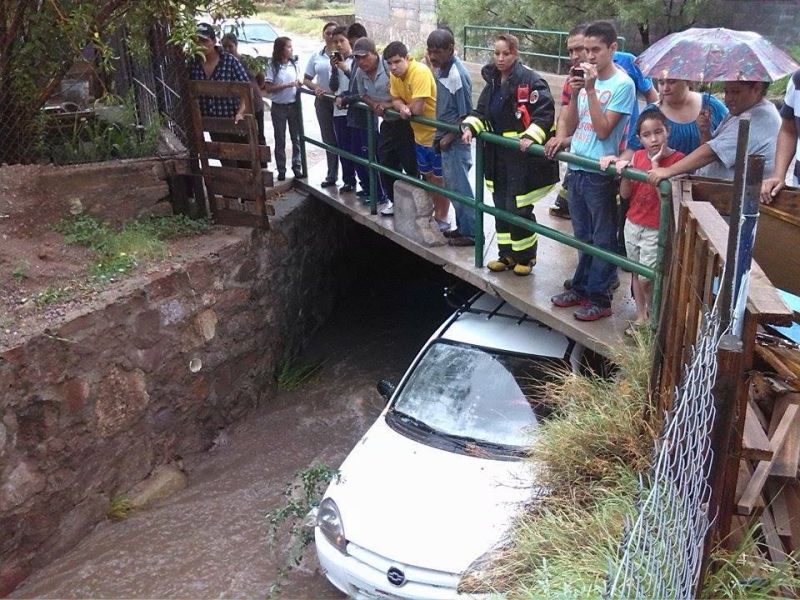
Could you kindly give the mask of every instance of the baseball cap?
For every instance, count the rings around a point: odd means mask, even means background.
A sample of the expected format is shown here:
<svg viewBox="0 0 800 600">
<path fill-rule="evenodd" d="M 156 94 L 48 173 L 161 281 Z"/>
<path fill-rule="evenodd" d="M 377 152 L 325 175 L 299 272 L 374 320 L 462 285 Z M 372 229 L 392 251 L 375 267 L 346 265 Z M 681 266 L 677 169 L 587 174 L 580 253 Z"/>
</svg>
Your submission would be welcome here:
<svg viewBox="0 0 800 600">
<path fill-rule="evenodd" d="M 198 23 L 196 33 L 197 37 L 212 40 L 216 40 L 216 33 L 214 29 L 211 24 L 205 23 Z"/>
<path fill-rule="evenodd" d="M 353 56 L 359 57 L 367 55 L 369 53 L 377 54 L 375 43 L 370 39 L 365 37 L 357 40 L 354 45 L 352 51 Z"/>
</svg>

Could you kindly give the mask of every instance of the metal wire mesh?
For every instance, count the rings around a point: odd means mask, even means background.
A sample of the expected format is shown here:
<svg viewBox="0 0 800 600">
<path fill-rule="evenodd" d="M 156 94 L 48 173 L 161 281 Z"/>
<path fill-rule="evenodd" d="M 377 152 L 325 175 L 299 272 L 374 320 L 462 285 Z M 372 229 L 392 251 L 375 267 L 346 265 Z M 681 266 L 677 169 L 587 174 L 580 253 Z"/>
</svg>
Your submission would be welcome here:
<svg viewBox="0 0 800 600">
<path fill-rule="evenodd" d="M 653 467 L 646 481 L 640 479 L 638 508 L 636 517 L 627 519 L 616 566 L 612 565 L 607 581 L 604 598 L 638 598 L 680 599 L 693 597 L 701 566 L 704 543 L 710 524 L 708 509 L 711 490 L 708 481 L 711 458 L 710 436 L 715 413 L 712 392 L 717 370 L 716 356 L 720 338 L 720 321 L 717 311 L 706 312 L 689 361 L 685 367 L 683 381 L 676 391 L 672 409 L 667 413 L 663 429 L 654 449 Z"/>
<path fill-rule="evenodd" d="M 134 53 L 129 46 L 126 30 L 120 30 L 110 42 L 115 58 L 113 71 L 103 72 L 98 66 L 98 60 L 89 47 L 77 58 L 43 106 L 33 105 L 30 94 L 16 93 L 14 89 L 0 90 L 0 164 L 37 163 L 71 164 L 118 158 L 153 155 L 157 153 L 156 138 L 160 127 L 171 132 L 170 147 L 189 147 L 192 139 L 190 128 L 191 122 L 185 87 L 188 78 L 185 58 L 180 48 L 168 43 L 169 29 L 165 24 L 156 23 L 149 29 L 145 46 Z M 103 102 L 112 97 L 118 102 Z"/>
</svg>

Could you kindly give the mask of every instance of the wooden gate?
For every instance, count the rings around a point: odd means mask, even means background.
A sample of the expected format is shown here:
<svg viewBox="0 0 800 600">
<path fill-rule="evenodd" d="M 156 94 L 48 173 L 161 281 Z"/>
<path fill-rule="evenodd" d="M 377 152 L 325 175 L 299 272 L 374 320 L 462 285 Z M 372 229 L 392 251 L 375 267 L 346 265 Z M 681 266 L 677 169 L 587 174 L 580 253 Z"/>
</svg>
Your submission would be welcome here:
<svg viewBox="0 0 800 600">
<path fill-rule="evenodd" d="M 191 114 L 201 167 L 201 172 L 208 195 L 209 205 L 214 221 L 222 225 L 249 226 L 269 229 L 268 214 L 275 214 L 266 203 L 266 187 L 273 187 L 272 172 L 262 168 L 270 159 L 270 148 L 258 144 L 258 131 L 253 111 L 253 95 L 250 83 L 191 80 L 189 84 Z M 244 119 L 237 124 L 233 118 L 214 118 L 201 115 L 199 104 L 199 97 L 238 97 L 246 105 Z M 210 166 L 209 159 L 218 159 L 222 166 Z M 204 132 L 209 132 L 212 141 L 206 141 Z"/>
</svg>

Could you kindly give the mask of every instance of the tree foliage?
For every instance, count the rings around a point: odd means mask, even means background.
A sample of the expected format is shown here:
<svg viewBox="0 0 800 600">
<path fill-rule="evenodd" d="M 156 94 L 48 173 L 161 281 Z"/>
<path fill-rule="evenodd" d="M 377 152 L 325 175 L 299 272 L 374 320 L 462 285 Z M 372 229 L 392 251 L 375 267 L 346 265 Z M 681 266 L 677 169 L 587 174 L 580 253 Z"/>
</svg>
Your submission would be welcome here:
<svg viewBox="0 0 800 600">
<path fill-rule="evenodd" d="M 247 15 L 255 10 L 252 0 L 219 0 L 208 2 L 193 0 L 108 0 L 0 0 L 0 129 L 0 134 L 9 142 L 29 136 L 47 100 L 57 92 L 63 78 L 81 55 L 92 54 L 94 67 L 100 71 L 111 70 L 115 56 L 109 43 L 112 36 L 124 25 L 133 45 L 146 43 L 148 27 L 155 21 L 171 24 L 173 42 L 180 45 L 191 44 L 195 29 L 195 16 L 201 12 L 231 16 Z M 0 162 L 25 158 L 15 156 L 6 142 L 6 150 L 0 149 Z"/>
<path fill-rule="evenodd" d="M 705 7 L 711 4 L 713 0 L 538 0 L 534 3 L 520 2 L 513 0 L 439 0 L 439 16 L 441 21 L 449 25 L 456 32 L 461 31 L 466 24 L 481 25 L 502 25 L 533 29 L 569 30 L 575 24 L 601 19 L 615 19 L 622 23 L 635 26 L 639 33 L 641 44 L 646 47 L 651 43 L 650 32 L 655 29 L 664 34 L 680 30 L 692 25 Z"/>
</svg>

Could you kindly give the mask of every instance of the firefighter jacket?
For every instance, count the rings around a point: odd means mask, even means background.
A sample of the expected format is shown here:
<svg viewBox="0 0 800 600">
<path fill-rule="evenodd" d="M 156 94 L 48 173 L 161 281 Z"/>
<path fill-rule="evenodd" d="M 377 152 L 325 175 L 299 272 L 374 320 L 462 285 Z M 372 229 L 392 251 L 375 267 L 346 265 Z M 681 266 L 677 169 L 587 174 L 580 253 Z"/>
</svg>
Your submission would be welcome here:
<svg viewBox="0 0 800 600">
<path fill-rule="evenodd" d="M 516 139 L 523 137 L 531 139 L 535 144 L 542 145 L 554 134 L 555 105 L 547 82 L 534 71 L 517 61 L 506 82 L 502 83 L 500 71 L 492 64 L 484 66 L 481 72 L 486 84 L 480 95 L 476 110 L 463 121 L 463 126 L 469 126 L 475 135 L 485 131 Z M 494 190 L 496 184 L 515 197 L 518 207 L 534 204 L 552 190 L 559 179 L 558 163 L 529 153 L 522 154 L 518 148 L 507 148 L 487 142 L 485 146 L 485 179 L 490 190 Z"/>
</svg>

